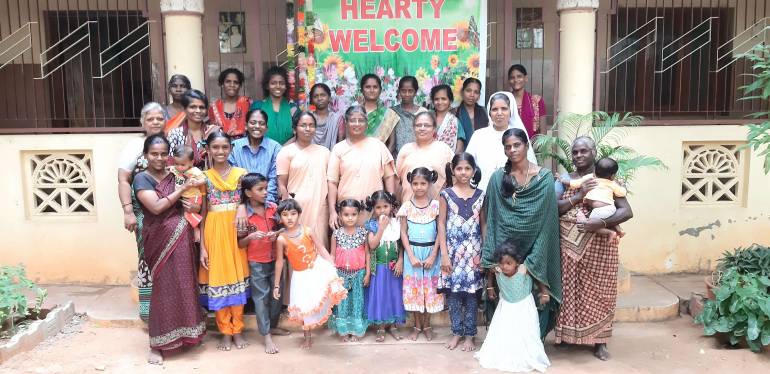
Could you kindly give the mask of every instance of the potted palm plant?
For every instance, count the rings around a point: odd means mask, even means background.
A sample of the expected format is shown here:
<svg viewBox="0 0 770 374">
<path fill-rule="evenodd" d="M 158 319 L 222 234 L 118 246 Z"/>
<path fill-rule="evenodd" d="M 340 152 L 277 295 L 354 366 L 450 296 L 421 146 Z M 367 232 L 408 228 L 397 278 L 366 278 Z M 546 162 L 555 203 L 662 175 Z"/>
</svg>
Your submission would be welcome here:
<svg viewBox="0 0 770 374">
<path fill-rule="evenodd" d="M 534 139 L 534 145 L 536 156 L 540 162 L 551 159 L 568 172 L 575 171 L 571 159 L 571 144 L 577 138 L 583 136 L 591 137 L 596 143 L 597 151 L 597 159 L 606 158 L 613 158 L 618 164 L 619 170 L 617 174 L 617 178 L 627 184 L 632 180 L 636 172 L 642 168 L 659 168 L 666 169 L 665 164 L 658 158 L 641 154 L 632 148 L 622 144 L 622 139 L 627 136 L 626 128 L 639 126 L 644 117 L 630 113 L 616 113 L 610 114 L 599 110 L 585 115 L 571 113 L 560 115 L 553 127 L 554 135 L 546 134 L 540 135 Z"/>
</svg>

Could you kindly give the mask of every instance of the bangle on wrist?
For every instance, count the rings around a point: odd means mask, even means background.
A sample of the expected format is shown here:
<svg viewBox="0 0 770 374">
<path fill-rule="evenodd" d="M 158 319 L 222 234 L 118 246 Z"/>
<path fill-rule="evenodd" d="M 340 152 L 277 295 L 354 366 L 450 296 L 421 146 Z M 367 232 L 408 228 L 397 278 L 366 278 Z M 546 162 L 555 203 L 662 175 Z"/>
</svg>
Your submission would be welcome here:
<svg viewBox="0 0 770 374">
<path fill-rule="evenodd" d="M 122 203 L 122 207 L 125 207 L 131 205 L 133 204 L 130 202 L 128 203 Z"/>
<path fill-rule="evenodd" d="M 608 226 L 607 222 L 603 219 L 600 219 L 604 225 L 604 228 L 607 228 Z"/>
</svg>

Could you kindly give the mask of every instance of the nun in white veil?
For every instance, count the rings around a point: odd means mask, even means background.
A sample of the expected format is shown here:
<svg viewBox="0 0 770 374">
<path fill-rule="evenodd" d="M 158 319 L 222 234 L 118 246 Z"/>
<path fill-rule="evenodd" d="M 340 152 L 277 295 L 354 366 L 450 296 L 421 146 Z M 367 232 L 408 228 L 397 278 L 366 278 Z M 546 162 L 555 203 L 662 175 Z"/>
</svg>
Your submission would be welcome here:
<svg viewBox="0 0 770 374">
<path fill-rule="evenodd" d="M 465 151 L 473 155 L 482 175 L 478 188 L 486 190 L 490 178 L 495 170 L 504 166 L 507 160 L 502 142 L 502 135 L 508 128 L 518 128 L 526 132 L 524 125 L 518 114 L 517 105 L 512 93 L 505 91 L 500 91 L 490 96 L 486 109 L 489 120 L 489 126 L 475 131 Z M 528 138 L 529 147 L 527 155 L 528 160 L 533 163 L 537 163 L 531 143 Z"/>
</svg>

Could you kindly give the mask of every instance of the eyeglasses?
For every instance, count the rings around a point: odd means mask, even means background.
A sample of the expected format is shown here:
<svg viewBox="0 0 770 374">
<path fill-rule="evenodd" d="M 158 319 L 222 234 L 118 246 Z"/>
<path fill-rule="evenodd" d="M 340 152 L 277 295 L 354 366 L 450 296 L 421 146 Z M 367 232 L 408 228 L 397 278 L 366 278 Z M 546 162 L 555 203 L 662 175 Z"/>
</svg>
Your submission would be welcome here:
<svg viewBox="0 0 770 374">
<path fill-rule="evenodd" d="M 412 126 L 415 128 L 432 128 L 435 126 L 432 124 L 418 124 L 416 123 Z"/>
<path fill-rule="evenodd" d="M 316 128 L 316 125 L 314 124 L 299 124 L 295 127 L 303 129 L 307 129 Z"/>
</svg>

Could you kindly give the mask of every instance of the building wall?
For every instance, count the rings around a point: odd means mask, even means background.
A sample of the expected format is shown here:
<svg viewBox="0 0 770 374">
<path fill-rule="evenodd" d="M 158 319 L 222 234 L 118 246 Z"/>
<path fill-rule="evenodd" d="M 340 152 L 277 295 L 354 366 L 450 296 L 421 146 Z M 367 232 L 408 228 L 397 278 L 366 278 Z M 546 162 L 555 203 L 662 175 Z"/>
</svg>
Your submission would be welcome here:
<svg viewBox="0 0 770 374">
<path fill-rule="evenodd" d="M 78 283 L 127 284 L 136 265 L 137 256 L 134 236 L 123 228 L 121 207 L 117 197 L 117 160 L 124 145 L 129 138 L 141 136 L 137 134 L 112 134 L 106 135 L 85 134 L 81 135 L 22 135 L 0 136 L 0 157 L 4 162 L 4 177 L 0 187 L 0 212 L 0 224 L 4 237 L 0 244 L 0 265 L 25 264 L 31 278 L 42 283 Z M 41 217 L 31 214 L 31 202 L 28 194 L 33 181 L 30 175 L 31 163 L 22 161 L 31 154 L 49 154 L 59 152 L 77 154 L 91 152 L 91 160 L 94 212 L 90 215 L 68 215 Z M 64 174 L 69 174 L 66 168 L 60 168 Z"/>
<path fill-rule="evenodd" d="M 622 264 L 631 271 L 645 273 L 695 272 L 712 269 L 724 251 L 755 243 L 770 244 L 770 195 L 766 192 L 770 183 L 770 177 L 762 172 L 762 160 L 752 155 L 741 167 L 743 200 L 738 204 L 699 204 L 687 205 L 682 202 L 682 180 L 685 174 L 683 144 L 687 142 L 717 145 L 722 144 L 739 144 L 745 141 L 747 128 L 740 126 L 723 126 L 659 126 L 630 129 L 622 142 L 645 154 L 657 156 L 667 164 L 669 170 L 648 170 L 640 172 L 631 186 L 632 192 L 629 199 L 634 212 L 634 219 L 623 226 L 628 235 L 621 240 L 620 257 Z"/>
</svg>

